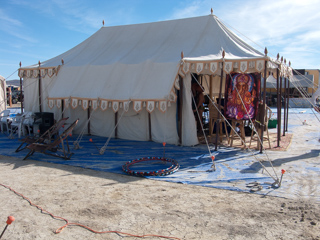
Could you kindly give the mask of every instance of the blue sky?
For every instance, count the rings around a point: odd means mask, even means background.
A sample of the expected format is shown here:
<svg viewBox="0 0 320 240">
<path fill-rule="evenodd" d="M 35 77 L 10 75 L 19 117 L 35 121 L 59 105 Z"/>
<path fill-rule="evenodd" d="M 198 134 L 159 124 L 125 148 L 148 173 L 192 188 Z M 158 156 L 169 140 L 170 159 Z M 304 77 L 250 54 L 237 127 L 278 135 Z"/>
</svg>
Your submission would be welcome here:
<svg viewBox="0 0 320 240">
<path fill-rule="evenodd" d="M 275 57 L 278 53 L 292 63 L 292 68 L 320 69 L 320 0 L 223 0 L 133 0 L 16 0 L 0 0 L 0 74 L 8 80 L 18 79 L 17 73 L 9 76 L 17 70 L 21 61 L 23 66 L 33 65 L 39 61 L 44 61 L 63 53 L 81 42 L 97 31 L 102 25 L 102 20 L 106 21 L 104 26 L 111 26 L 149 22 L 208 15 L 213 7 L 213 13 L 217 16 L 232 30 L 239 36 L 254 47 L 262 52 L 266 46 L 271 57 Z"/>
</svg>

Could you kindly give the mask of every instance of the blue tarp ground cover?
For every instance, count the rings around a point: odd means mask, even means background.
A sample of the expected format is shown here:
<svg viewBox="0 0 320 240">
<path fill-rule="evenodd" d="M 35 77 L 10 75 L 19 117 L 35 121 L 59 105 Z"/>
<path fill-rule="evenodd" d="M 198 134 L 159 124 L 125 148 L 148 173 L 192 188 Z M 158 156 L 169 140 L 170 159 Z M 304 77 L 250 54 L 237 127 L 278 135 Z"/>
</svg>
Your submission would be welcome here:
<svg viewBox="0 0 320 240">
<path fill-rule="evenodd" d="M 206 144 L 193 147 L 185 147 L 166 144 L 165 150 L 161 143 L 133 141 L 118 139 L 111 139 L 103 155 L 99 155 L 99 149 L 106 143 L 106 138 L 94 136 L 88 136 L 84 135 L 80 144 L 80 149 L 73 150 L 72 139 L 69 140 L 72 152 L 74 153 L 70 160 L 66 160 L 38 153 L 34 153 L 29 159 L 34 160 L 67 165 L 120 174 L 125 174 L 122 170 L 122 165 L 129 161 L 146 157 L 162 157 L 174 159 L 179 163 L 180 167 L 178 171 L 173 174 L 159 177 L 147 177 L 153 179 L 188 184 L 193 184 L 197 185 L 243 191 L 251 190 L 245 187 L 245 184 L 254 181 L 272 181 L 272 177 L 252 171 L 241 172 L 241 170 L 247 169 L 254 161 L 252 154 L 259 154 L 255 152 L 252 153 L 234 148 L 219 148 L 218 151 L 214 151 L 214 146 L 210 146 L 212 155 L 215 155 L 216 171 L 213 171 L 211 158 Z M 17 157 L 23 159 L 28 152 L 27 148 L 19 153 L 14 152 L 21 142 L 16 139 L 9 139 L 5 134 L 0 134 L 0 155 Z M 170 165 L 161 162 L 155 163 L 151 161 L 140 165 L 132 166 L 132 170 L 154 171 L 166 168 Z M 74 140 L 78 136 L 73 136 Z"/>
<path fill-rule="evenodd" d="M 206 145 L 200 145 L 192 147 L 178 146 L 166 144 L 165 149 L 161 143 L 133 141 L 118 139 L 111 139 L 103 155 L 98 154 L 100 149 L 108 139 L 104 137 L 90 136 L 84 135 L 80 143 L 80 149 L 73 149 L 73 143 L 77 138 L 76 134 L 69 139 L 71 149 L 74 154 L 70 160 L 66 160 L 42 154 L 36 153 L 29 158 L 32 160 L 61 164 L 120 174 L 125 174 L 122 170 L 122 166 L 127 162 L 133 160 L 146 157 L 162 157 L 175 159 L 180 164 L 180 169 L 173 174 L 147 178 L 184 184 L 188 184 L 232 190 L 245 192 L 249 192 L 248 183 L 258 182 L 262 188 L 258 193 L 284 197 L 288 197 L 289 188 L 283 187 L 277 189 L 271 188 L 275 175 L 267 161 L 263 163 L 268 169 L 269 174 L 263 168 L 257 159 L 261 159 L 265 155 L 253 150 L 241 150 L 240 148 L 228 147 L 219 147 L 218 151 L 214 151 L 214 145 L 209 145 L 210 151 Z M 308 168 L 298 173 L 302 175 L 309 171 L 309 176 L 311 171 L 316 175 L 320 170 L 320 166 L 303 162 L 304 155 L 287 159 L 284 154 L 279 153 L 275 159 L 271 159 L 279 177 L 282 166 L 287 163 L 294 168 L 294 166 Z M 21 142 L 16 139 L 10 139 L 4 134 L 0 134 L 0 155 L 17 157 L 23 159 L 28 152 L 27 148 L 19 153 L 14 152 Z M 132 166 L 131 170 L 138 171 L 155 171 L 161 169 L 167 168 L 169 164 L 148 162 L 147 163 Z M 319 133 L 313 131 L 309 137 L 311 145 L 318 145 Z M 216 171 L 213 171 L 210 153 L 215 156 Z M 312 157 L 319 155 L 320 150 L 311 150 L 308 154 Z M 311 118 L 312 112 L 304 113 L 301 117 L 302 120 Z M 290 186 L 295 183 L 290 179 L 284 179 L 284 183 Z M 289 130 L 294 131 L 294 125 L 289 125 Z M 294 110 L 299 112 L 299 108 Z M 301 127 L 301 123 L 296 126 Z"/>
</svg>

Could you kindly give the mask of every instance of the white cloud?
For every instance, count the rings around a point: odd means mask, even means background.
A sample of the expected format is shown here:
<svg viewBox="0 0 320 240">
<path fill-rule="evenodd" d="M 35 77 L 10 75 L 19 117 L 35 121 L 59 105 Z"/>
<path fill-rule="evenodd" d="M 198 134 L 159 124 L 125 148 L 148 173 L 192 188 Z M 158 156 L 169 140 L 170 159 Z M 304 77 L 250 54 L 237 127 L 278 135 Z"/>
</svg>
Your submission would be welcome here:
<svg viewBox="0 0 320 240">
<path fill-rule="evenodd" d="M 2 9 L 0 9 L 0 22 L 3 22 L 3 24 L 8 24 L 16 26 L 21 26 L 22 24 L 21 22 L 16 19 L 12 18 Z"/>
<path fill-rule="evenodd" d="M 60 20 L 64 22 L 67 26 L 73 30 L 82 32 L 81 31 L 92 28 L 97 29 L 102 26 L 102 17 L 100 13 L 96 10 L 92 8 L 88 8 L 88 3 L 78 0 L 77 1 L 73 0 L 53 0 L 53 4 L 62 12 L 61 18 Z"/>
<path fill-rule="evenodd" d="M 30 0 L 26 1 L 22 0 L 12 0 L 11 3 L 16 5 L 20 7 L 24 7 L 26 11 L 34 11 L 36 15 L 37 13 L 47 18 L 51 18 L 52 23 L 56 22 L 60 22 L 61 26 L 74 31 L 81 32 L 88 34 L 92 34 L 92 30 L 95 29 L 95 30 L 102 26 L 102 20 L 103 18 L 98 9 L 94 8 L 96 6 L 90 7 L 89 1 L 81 0 L 45 0 L 47 1 L 39 0 Z"/>
<path fill-rule="evenodd" d="M 27 30 L 25 28 L 24 24 L 20 21 L 15 18 L 11 17 L 10 14 L 3 9 L 0 9 L 0 30 L 14 37 L 24 41 L 33 43 L 37 42 L 36 39 L 35 39 L 27 34 L 26 35 Z M 9 44 L 14 44 L 13 42 Z"/>
<path fill-rule="evenodd" d="M 308 68 L 308 66 L 319 66 L 318 56 L 320 47 L 320 29 L 319 25 L 320 19 L 320 0 L 271 0 L 267 1 L 263 0 L 257 0 L 253 1 L 247 0 L 238 1 L 234 0 L 227 0 L 222 3 L 215 1 L 213 8 L 215 16 L 216 15 L 244 40 L 261 51 L 266 47 L 275 51 L 270 53 L 271 56 L 276 56 L 278 52 L 281 54 L 285 54 L 290 58 L 301 68 Z M 190 1 L 185 7 L 175 11 L 172 16 L 179 18 L 206 15 L 208 14 L 208 10 L 213 2 L 208 0 Z M 315 62 L 315 64 L 310 64 L 310 59 Z M 241 36 L 242 33 L 246 38 Z M 237 33 L 238 30 L 241 34 Z"/>
</svg>

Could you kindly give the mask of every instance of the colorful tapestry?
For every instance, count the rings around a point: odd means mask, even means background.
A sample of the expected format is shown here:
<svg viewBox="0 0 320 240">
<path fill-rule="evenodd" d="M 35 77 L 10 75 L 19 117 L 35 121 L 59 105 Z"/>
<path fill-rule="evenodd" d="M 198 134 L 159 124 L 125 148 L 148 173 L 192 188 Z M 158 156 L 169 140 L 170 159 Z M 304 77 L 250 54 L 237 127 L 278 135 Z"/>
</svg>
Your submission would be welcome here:
<svg viewBox="0 0 320 240">
<path fill-rule="evenodd" d="M 260 73 L 242 74 L 244 73 L 232 73 L 227 75 L 226 79 L 226 83 L 225 100 L 226 100 L 225 107 L 225 114 L 227 118 L 241 120 L 255 119 L 257 111 L 258 104 L 260 92 L 260 87 L 261 77 Z"/>
</svg>

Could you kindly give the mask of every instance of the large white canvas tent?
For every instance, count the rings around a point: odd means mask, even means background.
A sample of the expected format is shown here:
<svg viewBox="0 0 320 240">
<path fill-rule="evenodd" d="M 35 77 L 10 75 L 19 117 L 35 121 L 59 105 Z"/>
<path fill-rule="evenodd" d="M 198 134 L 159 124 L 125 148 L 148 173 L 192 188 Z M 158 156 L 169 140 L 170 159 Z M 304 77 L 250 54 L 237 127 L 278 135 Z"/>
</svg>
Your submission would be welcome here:
<svg viewBox="0 0 320 240">
<path fill-rule="evenodd" d="M 0 75 L 0 112 L 1 112 L 6 109 L 6 85 L 5 78 Z"/>
<path fill-rule="evenodd" d="M 227 74 L 232 71 L 249 72 L 263 72 L 265 68 L 280 68 L 282 73 L 287 73 L 291 70 L 279 62 L 272 60 L 243 41 L 234 34 L 213 14 L 207 16 L 150 23 L 109 27 L 103 27 L 83 42 L 63 54 L 36 65 L 19 68 L 19 76 L 24 78 L 25 107 L 26 111 L 38 112 L 40 103 L 42 111 L 55 112 L 55 118 L 61 117 L 62 113 L 73 120 L 79 117 L 80 121 L 75 132 L 79 132 L 84 129 L 94 135 L 107 136 L 116 136 L 120 138 L 135 140 L 149 140 L 173 144 L 194 145 L 198 143 L 195 120 L 191 105 L 191 73 L 213 75 Z"/>
</svg>

